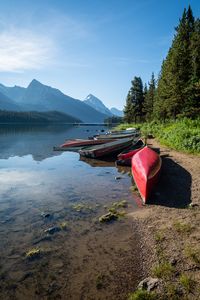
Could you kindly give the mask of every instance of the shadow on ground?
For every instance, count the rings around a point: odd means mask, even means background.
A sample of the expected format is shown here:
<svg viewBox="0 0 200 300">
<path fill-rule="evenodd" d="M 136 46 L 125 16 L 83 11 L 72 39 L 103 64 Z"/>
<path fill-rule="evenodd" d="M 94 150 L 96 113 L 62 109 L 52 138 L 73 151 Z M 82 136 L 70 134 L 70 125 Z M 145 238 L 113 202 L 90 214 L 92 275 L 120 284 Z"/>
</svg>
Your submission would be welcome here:
<svg viewBox="0 0 200 300">
<path fill-rule="evenodd" d="M 178 164 L 171 159 L 169 155 L 161 155 L 162 159 L 162 166 L 161 173 L 158 185 L 157 185 L 156 189 L 147 203 L 150 204 L 159 205 L 168 207 L 181 208 L 188 206 L 191 201 L 191 185 L 192 181 L 190 173 Z"/>
</svg>

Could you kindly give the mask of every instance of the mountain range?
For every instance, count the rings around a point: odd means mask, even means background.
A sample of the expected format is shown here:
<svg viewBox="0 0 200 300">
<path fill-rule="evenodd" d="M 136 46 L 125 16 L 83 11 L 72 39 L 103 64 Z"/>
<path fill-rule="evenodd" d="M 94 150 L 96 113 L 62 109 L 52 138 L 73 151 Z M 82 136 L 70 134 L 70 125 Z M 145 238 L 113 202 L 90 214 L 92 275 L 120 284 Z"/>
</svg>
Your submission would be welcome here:
<svg viewBox="0 0 200 300">
<path fill-rule="evenodd" d="M 112 108 L 110 109 L 106 107 L 102 101 L 98 98 L 91 94 L 90 94 L 85 98 L 84 102 L 98 111 L 105 114 L 110 117 L 114 115 L 116 116 L 123 117 L 123 111 L 121 111 L 116 108 Z"/>
<path fill-rule="evenodd" d="M 0 110 L 19 111 L 40 111 L 38 112 L 55 111 L 65 113 L 77 119 L 80 119 L 82 122 L 89 123 L 103 122 L 106 117 L 118 114 L 112 112 L 105 106 L 101 100 L 90 94 L 84 101 L 78 100 L 66 95 L 59 90 L 43 84 L 35 79 L 33 79 L 27 88 L 21 87 L 20 86 L 8 87 L 0 83 Z"/>
</svg>

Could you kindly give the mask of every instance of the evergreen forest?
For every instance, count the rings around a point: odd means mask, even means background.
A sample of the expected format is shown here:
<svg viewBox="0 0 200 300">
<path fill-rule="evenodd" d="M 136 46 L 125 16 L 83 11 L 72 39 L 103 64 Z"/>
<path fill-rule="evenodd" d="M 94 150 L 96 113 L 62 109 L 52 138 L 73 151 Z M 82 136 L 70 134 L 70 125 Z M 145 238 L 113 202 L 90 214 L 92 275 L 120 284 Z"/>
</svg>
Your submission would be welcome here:
<svg viewBox="0 0 200 300">
<path fill-rule="evenodd" d="M 124 110 L 124 121 L 128 123 L 134 122 L 150 122 L 154 120 L 165 122 L 168 120 L 175 120 L 185 117 L 194 119 L 198 117 L 200 113 L 200 18 L 195 19 L 193 15 L 191 7 L 189 5 L 188 9 L 184 9 L 183 14 L 178 25 L 175 29 L 175 34 L 173 40 L 166 57 L 163 61 L 158 79 L 156 80 L 153 72 L 148 84 L 143 85 L 142 79 L 135 76 L 131 83 L 131 86 L 127 96 L 126 103 Z"/>
</svg>

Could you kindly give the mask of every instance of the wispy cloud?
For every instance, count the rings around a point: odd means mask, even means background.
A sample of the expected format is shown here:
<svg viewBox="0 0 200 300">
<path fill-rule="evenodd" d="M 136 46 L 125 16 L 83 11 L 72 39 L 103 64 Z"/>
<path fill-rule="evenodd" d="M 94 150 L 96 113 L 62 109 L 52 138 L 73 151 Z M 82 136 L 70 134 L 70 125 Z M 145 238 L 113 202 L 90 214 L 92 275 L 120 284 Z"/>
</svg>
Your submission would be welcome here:
<svg viewBox="0 0 200 300">
<path fill-rule="evenodd" d="M 4 19 L 0 18 L 0 72 L 10 72 L 21 73 L 27 70 L 35 70 L 45 68 L 48 66 L 55 67 L 68 67 L 73 68 L 82 67 L 80 68 L 88 67 L 88 65 L 78 59 L 74 59 L 74 47 L 78 48 L 80 42 L 83 43 L 84 41 L 92 38 L 92 34 L 87 24 L 56 11 L 47 11 L 48 18 L 42 18 L 37 22 L 34 21 L 37 20 L 35 15 L 30 15 L 29 20 L 22 20 L 21 24 L 13 22 L 10 24 Z"/>
<path fill-rule="evenodd" d="M 12 29 L 4 29 L 0 33 L 0 72 L 22 72 L 28 69 L 39 69 L 48 64 L 51 60 L 53 53 L 54 48 L 52 41 L 44 36 L 37 35 L 30 31 L 26 30 L 18 29 L 20 30 Z"/>
</svg>

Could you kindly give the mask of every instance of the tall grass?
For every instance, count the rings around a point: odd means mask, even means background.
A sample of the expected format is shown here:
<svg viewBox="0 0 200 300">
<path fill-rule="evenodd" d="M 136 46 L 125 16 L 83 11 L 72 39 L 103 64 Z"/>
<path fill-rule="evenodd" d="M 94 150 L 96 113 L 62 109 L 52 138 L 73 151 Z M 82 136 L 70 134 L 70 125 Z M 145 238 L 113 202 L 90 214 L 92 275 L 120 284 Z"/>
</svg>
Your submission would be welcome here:
<svg viewBox="0 0 200 300">
<path fill-rule="evenodd" d="M 135 127 L 140 128 L 142 134 L 146 136 L 150 134 L 154 136 L 163 144 L 169 147 L 174 149 L 191 153 L 200 153 L 200 118 L 192 120 L 185 118 L 181 120 L 171 121 L 167 123 L 159 123 L 154 121 L 149 123 L 133 124 L 121 124 L 116 128 L 120 129 L 124 129 L 128 127 Z"/>
</svg>

